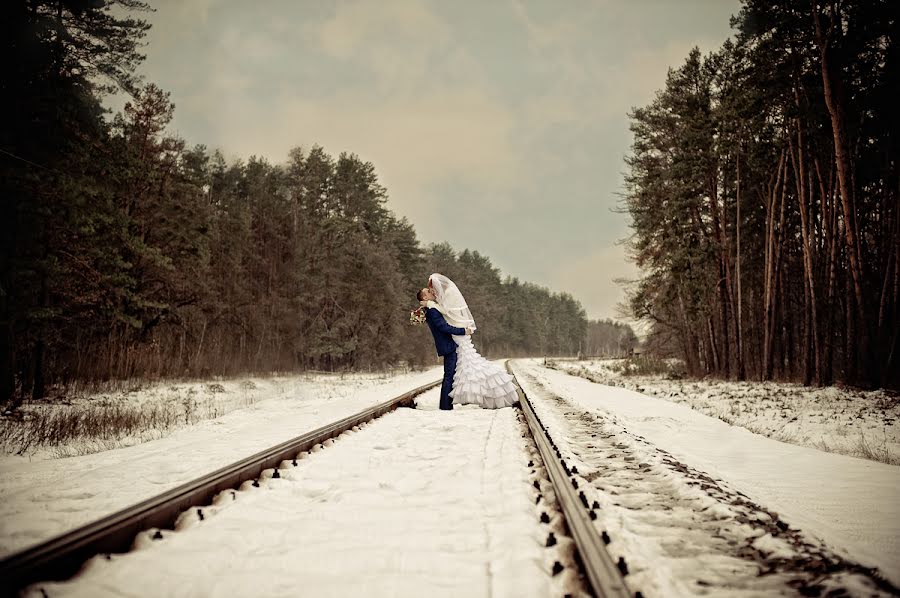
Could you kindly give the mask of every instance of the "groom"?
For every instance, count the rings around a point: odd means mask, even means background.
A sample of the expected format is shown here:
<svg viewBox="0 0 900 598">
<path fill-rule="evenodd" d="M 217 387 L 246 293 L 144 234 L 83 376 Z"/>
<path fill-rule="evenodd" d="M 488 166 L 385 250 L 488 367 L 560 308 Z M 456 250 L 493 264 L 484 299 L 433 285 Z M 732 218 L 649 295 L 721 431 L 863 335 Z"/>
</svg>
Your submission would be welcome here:
<svg viewBox="0 0 900 598">
<path fill-rule="evenodd" d="M 440 398 L 440 410 L 452 410 L 452 400 L 449 394 L 452 390 L 453 380 L 457 361 L 456 344 L 451 335 L 472 335 L 472 329 L 453 327 L 448 324 L 439 310 L 431 307 L 426 307 L 426 320 L 433 335 L 438 355 L 444 357 L 444 374 Z M 434 290 L 430 288 L 424 288 L 417 293 L 417 298 L 424 307 L 428 301 L 436 301 L 436 296 Z"/>
</svg>

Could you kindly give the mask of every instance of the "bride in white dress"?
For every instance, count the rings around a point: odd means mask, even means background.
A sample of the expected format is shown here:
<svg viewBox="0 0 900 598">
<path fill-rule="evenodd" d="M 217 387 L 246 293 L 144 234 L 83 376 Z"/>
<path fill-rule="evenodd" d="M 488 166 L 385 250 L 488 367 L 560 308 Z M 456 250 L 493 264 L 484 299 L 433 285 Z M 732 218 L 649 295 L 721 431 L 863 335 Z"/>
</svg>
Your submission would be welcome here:
<svg viewBox="0 0 900 598">
<path fill-rule="evenodd" d="M 453 340 L 457 343 L 457 362 L 450 394 L 454 404 L 474 404 L 491 409 L 511 406 L 518 400 L 517 391 L 513 378 L 499 365 L 486 359 L 478 353 L 473 344 L 470 336 L 454 336 Z M 475 322 L 463 296 L 454 282 L 444 275 L 436 273 L 429 276 L 429 285 L 434 291 L 438 302 L 429 302 L 429 307 L 434 307 L 441 312 L 448 324 L 455 327 L 476 329 Z"/>
</svg>

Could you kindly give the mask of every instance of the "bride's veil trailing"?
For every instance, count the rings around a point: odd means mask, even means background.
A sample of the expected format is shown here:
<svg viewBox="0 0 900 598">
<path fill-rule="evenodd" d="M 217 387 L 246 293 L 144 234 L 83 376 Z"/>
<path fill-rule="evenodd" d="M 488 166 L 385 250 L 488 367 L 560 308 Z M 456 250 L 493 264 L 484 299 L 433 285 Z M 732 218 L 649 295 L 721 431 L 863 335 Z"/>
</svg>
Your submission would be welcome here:
<svg viewBox="0 0 900 598">
<path fill-rule="evenodd" d="M 434 273 L 429 278 L 430 283 L 437 297 L 437 301 L 443 309 L 443 313 L 447 322 L 453 326 L 464 328 L 468 327 L 474 329 L 476 328 L 474 319 L 462 294 L 452 280 L 442 274 Z"/>
</svg>

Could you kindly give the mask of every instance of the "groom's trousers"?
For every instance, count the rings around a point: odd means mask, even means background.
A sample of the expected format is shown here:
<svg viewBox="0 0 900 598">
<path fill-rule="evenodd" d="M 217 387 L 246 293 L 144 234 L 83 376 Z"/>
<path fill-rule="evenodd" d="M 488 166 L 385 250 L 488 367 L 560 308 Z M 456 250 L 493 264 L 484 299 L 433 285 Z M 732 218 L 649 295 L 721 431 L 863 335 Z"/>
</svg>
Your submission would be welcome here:
<svg viewBox="0 0 900 598">
<path fill-rule="evenodd" d="M 444 356 L 444 374 L 440 397 L 440 409 L 445 410 L 453 410 L 452 399 L 449 395 L 453 387 L 453 382 L 457 361 L 457 353 L 454 351 Z"/>
</svg>

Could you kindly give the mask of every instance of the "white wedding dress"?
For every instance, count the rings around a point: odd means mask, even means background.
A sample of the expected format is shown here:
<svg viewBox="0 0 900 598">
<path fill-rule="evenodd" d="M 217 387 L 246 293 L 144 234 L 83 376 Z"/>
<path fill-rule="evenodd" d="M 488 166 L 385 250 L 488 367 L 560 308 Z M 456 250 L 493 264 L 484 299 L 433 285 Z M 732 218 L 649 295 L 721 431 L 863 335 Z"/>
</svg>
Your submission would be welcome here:
<svg viewBox="0 0 900 598">
<path fill-rule="evenodd" d="M 478 353 L 473 344 L 470 336 L 454 336 L 453 340 L 457 343 L 457 362 L 453 382 L 453 387 L 449 395 L 455 404 L 472 404 L 491 409 L 511 406 L 518 400 L 517 391 L 513 376 L 507 373 L 499 364 L 489 361 Z M 474 319 L 460 291 L 450 279 L 440 274 L 431 274 L 429 281 L 437 296 L 438 302 L 434 307 L 441 311 L 446 321 L 452 326 L 476 329 Z"/>
<path fill-rule="evenodd" d="M 503 370 L 501 366 L 486 359 L 477 352 L 469 336 L 452 336 L 457 345 L 457 362 L 453 382 L 453 387 L 449 395 L 453 400 L 453 404 L 476 404 L 484 408 L 494 409 L 510 406 L 518 400 L 517 390 L 512 376 Z"/>
</svg>

